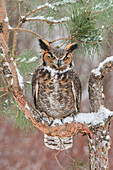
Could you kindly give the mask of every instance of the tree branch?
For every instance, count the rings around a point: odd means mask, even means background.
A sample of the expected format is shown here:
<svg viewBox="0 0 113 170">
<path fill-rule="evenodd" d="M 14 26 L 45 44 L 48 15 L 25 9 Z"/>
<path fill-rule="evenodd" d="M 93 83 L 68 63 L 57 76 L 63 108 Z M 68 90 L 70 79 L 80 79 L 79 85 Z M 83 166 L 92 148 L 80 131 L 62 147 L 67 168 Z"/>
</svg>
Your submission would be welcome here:
<svg viewBox="0 0 113 170">
<path fill-rule="evenodd" d="M 54 20 L 52 21 L 51 19 L 51 21 L 45 18 L 46 19 L 40 19 L 37 17 L 33 17 L 25 19 L 23 17 L 22 21 L 26 22 L 30 21 L 28 22 L 33 21 L 38 21 L 47 23 L 51 25 L 54 24 L 61 24 L 66 22 L 66 20 L 62 21 L 64 20 Z"/>
<path fill-rule="evenodd" d="M 101 84 L 101 81 L 104 77 L 104 75 L 113 70 L 113 56 L 107 58 L 102 62 L 101 62 L 97 68 L 92 70 L 89 80 L 89 88 L 88 86 L 89 93 L 90 107 L 90 111 L 93 112 L 97 112 L 101 105 L 104 105 L 104 96 L 102 92 L 103 92 L 103 88 Z"/>
<path fill-rule="evenodd" d="M 39 8 L 29 13 L 25 16 L 23 18 L 18 24 L 16 28 L 14 33 L 13 44 L 12 55 L 15 56 L 15 54 L 17 42 L 18 29 L 22 26 L 22 24 L 26 22 L 27 20 L 28 22 L 27 18 L 31 15 L 43 9 L 49 8 L 54 9 L 54 5 L 52 8 L 52 5 L 47 3 L 46 4 L 39 7 L 37 7 Z M 50 24 L 55 24 L 55 22 L 52 22 L 44 20 L 39 20 Z M 34 20 L 30 20 L 28 21 L 32 21 Z M 60 23 L 62 23 L 61 21 Z"/>
<path fill-rule="evenodd" d="M 88 42 L 76 39 L 72 37 L 68 37 L 66 38 L 59 38 L 52 41 L 49 41 L 50 44 L 56 42 L 56 41 L 65 40 L 73 40 L 74 41 L 83 43 L 88 44 L 96 44 L 102 41 L 100 39 L 97 43 L 97 41 L 93 42 L 88 41 L 90 42 Z"/>
<path fill-rule="evenodd" d="M 32 34 L 36 36 L 41 39 L 45 39 L 43 37 L 36 33 L 29 30 L 28 30 L 21 28 L 13 28 L 9 30 L 14 31 L 15 31 L 15 30 L 27 32 Z"/>
</svg>

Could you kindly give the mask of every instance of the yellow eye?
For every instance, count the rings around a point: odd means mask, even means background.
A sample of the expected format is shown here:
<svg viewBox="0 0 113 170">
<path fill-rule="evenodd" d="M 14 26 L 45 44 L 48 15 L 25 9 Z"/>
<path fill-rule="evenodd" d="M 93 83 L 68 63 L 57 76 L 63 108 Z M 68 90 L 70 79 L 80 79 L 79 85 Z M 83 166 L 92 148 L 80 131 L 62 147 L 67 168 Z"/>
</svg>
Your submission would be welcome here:
<svg viewBox="0 0 113 170">
<path fill-rule="evenodd" d="M 49 53 L 48 57 L 53 60 L 54 59 L 56 58 L 52 55 L 50 54 Z"/>
<path fill-rule="evenodd" d="M 67 55 L 64 59 L 64 61 L 68 59 L 68 57 Z"/>
</svg>

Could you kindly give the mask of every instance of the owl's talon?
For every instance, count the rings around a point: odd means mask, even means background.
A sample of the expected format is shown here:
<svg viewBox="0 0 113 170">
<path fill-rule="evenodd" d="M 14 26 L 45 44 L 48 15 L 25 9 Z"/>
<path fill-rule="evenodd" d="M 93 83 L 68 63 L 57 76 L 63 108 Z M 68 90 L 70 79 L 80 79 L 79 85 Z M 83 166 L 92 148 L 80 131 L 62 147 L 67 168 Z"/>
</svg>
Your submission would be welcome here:
<svg viewBox="0 0 113 170">
<path fill-rule="evenodd" d="M 61 123 L 65 124 L 64 123 L 64 119 L 62 118 L 60 119 Z"/>
<path fill-rule="evenodd" d="M 73 121 L 75 120 L 75 115 L 73 114 L 72 113 Z"/>
<path fill-rule="evenodd" d="M 51 126 L 53 124 L 54 120 L 54 118 L 52 117 L 48 117 L 48 121 L 49 125 L 47 126 Z"/>
<path fill-rule="evenodd" d="M 73 117 L 73 122 L 75 119 L 75 114 L 72 113 L 70 116 L 71 117 Z"/>
<path fill-rule="evenodd" d="M 53 120 L 47 125 L 50 126 L 52 125 L 54 121 Z"/>
<path fill-rule="evenodd" d="M 42 113 L 41 117 L 42 121 L 44 117 Z"/>
</svg>

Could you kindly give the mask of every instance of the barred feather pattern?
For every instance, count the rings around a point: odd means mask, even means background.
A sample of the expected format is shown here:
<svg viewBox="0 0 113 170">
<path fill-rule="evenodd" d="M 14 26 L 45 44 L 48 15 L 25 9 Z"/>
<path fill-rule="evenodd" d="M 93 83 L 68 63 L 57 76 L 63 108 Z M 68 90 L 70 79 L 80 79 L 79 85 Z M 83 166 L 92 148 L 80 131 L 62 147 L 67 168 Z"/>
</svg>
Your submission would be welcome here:
<svg viewBox="0 0 113 170">
<path fill-rule="evenodd" d="M 72 136 L 70 137 L 59 137 L 61 138 L 49 136 L 45 134 L 44 135 L 44 140 L 45 146 L 51 148 L 51 149 L 62 150 L 66 150 L 72 147 L 73 143 L 73 137 Z"/>
</svg>

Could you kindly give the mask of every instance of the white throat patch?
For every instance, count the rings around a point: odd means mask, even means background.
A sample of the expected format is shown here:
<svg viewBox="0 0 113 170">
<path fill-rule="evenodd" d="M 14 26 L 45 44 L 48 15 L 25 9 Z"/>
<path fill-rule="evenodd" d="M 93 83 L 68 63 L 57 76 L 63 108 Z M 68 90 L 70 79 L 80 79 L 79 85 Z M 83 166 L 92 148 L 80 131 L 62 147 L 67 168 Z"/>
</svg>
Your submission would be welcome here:
<svg viewBox="0 0 113 170">
<path fill-rule="evenodd" d="M 51 76 L 53 76 L 57 73 L 64 73 L 70 70 L 72 70 L 72 68 L 68 68 L 62 71 L 59 71 L 52 68 L 49 67 L 51 66 L 44 66 L 44 69 L 49 70 L 47 71 L 51 72 Z"/>
</svg>

